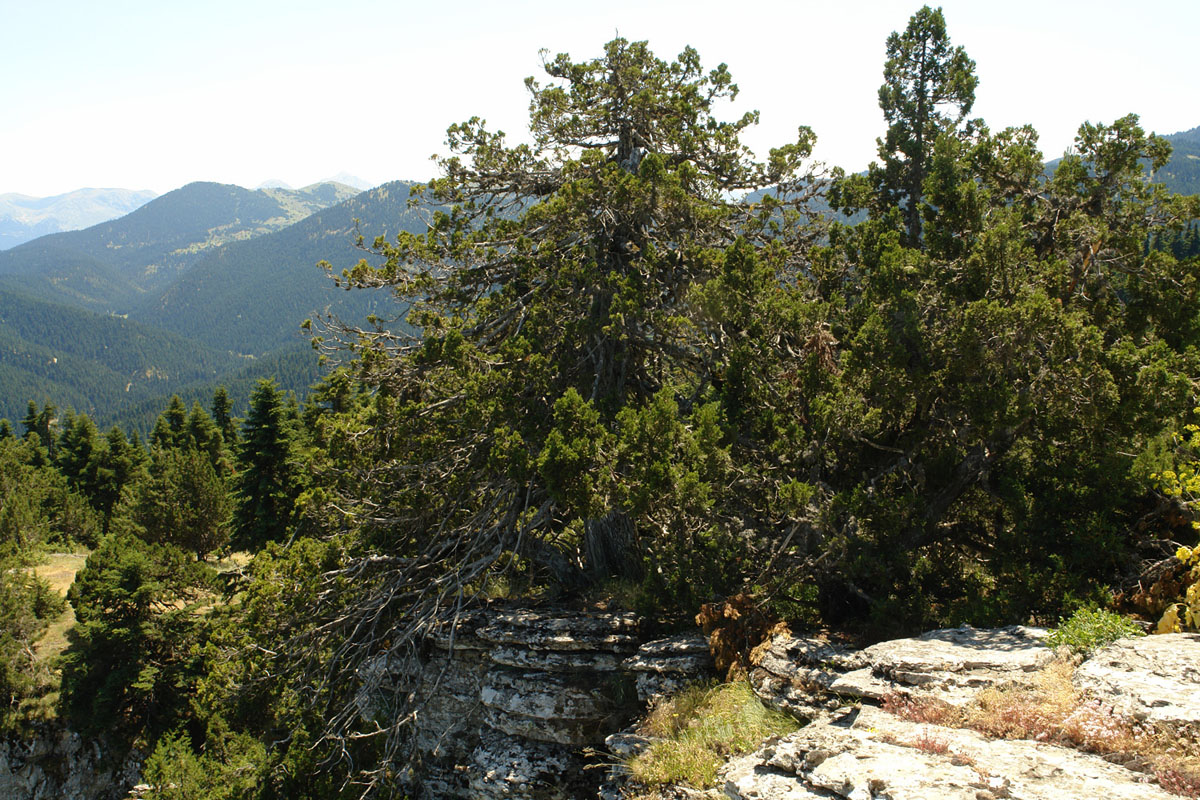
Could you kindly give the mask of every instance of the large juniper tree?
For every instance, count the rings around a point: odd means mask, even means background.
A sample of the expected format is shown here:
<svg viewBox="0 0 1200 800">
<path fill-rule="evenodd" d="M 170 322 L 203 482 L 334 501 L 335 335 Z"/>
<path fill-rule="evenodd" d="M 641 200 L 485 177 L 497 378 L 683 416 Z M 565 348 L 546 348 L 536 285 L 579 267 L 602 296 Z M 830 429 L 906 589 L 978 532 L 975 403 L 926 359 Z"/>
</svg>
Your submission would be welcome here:
<svg viewBox="0 0 1200 800">
<path fill-rule="evenodd" d="M 734 199 L 766 186 L 780 186 L 794 204 L 815 185 L 797 174 L 814 138 L 808 129 L 760 163 L 739 141 L 756 112 L 726 122 L 716 116 L 718 104 L 738 94 L 725 65 L 706 71 L 691 48 L 672 61 L 659 60 L 645 44 L 617 39 L 598 58 L 578 63 L 565 54 L 545 61 L 548 83 L 530 79 L 530 142 L 512 145 L 477 119 L 450 127 L 442 177 L 422 188 L 415 200 L 431 209 L 428 233 L 374 242 L 379 258 L 343 271 L 340 280 L 351 287 L 388 286 L 411 308 L 407 319 L 422 335 L 409 339 L 388 326 L 327 331 L 355 351 L 359 379 L 374 390 L 371 402 L 358 412 L 319 415 L 317 439 L 329 442 L 328 473 L 311 496 L 328 498 L 323 510 L 350 557 L 349 565 L 328 575 L 336 600 L 327 592 L 311 650 L 290 652 L 318 657 L 329 675 L 346 675 L 382 650 L 401 655 L 497 574 L 515 568 L 549 592 L 572 593 L 613 576 L 636 581 L 684 608 L 739 585 L 734 563 L 745 547 L 744 522 L 732 507 L 716 503 L 734 482 L 718 396 L 724 378 L 721 348 L 734 333 L 703 317 L 692 300 L 702 285 L 755 262 L 768 237 L 780 262 L 787 259 L 787 204 L 769 199 L 755 208 Z M 336 713 L 331 728 L 345 734 L 358 712 L 348 705 Z M 771 277 L 756 289 L 777 289 Z"/>
</svg>

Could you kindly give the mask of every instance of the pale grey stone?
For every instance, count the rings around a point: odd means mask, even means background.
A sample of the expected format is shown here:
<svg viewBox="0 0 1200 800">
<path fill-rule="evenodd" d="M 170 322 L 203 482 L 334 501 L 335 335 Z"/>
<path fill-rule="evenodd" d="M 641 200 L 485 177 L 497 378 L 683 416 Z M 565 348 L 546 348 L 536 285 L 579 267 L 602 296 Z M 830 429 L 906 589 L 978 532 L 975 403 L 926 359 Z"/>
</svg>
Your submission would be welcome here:
<svg viewBox="0 0 1200 800">
<path fill-rule="evenodd" d="M 888 798 L 892 800 L 977 800 L 982 797 L 1010 797 L 1025 800 L 1092 800 L 1101 797 L 1117 800 L 1168 800 L 1175 797 L 1137 775 L 1098 756 L 1034 741 L 990 740 L 973 731 L 930 727 L 900 719 L 873 707 L 864 707 L 852 720 L 822 719 L 783 739 L 770 742 L 751 755 L 732 760 L 722 772 L 724 793 L 733 800 L 807 800 L 811 798 Z"/>
<path fill-rule="evenodd" d="M 1076 669 L 1074 679 L 1078 687 L 1114 707 L 1118 713 L 1140 720 L 1172 727 L 1200 727 L 1200 634 L 1180 633 L 1121 639 L 1095 652 Z"/>
</svg>

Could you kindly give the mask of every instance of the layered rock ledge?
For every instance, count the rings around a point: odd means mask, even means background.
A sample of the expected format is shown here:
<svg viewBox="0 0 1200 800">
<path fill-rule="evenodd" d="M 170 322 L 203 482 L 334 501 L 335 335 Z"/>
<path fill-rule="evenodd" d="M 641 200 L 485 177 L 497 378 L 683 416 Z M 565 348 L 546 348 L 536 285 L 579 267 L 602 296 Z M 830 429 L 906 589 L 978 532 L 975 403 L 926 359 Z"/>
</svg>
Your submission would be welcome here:
<svg viewBox="0 0 1200 800">
<path fill-rule="evenodd" d="M 767 743 L 754 754 L 728 762 L 723 772 L 723 791 L 730 800 L 811 800 L 837 798 L 849 800 L 992 800 L 996 798 L 1019 798 L 1023 800 L 1168 800 L 1179 798 L 1151 782 L 1149 777 L 1112 763 L 1099 756 L 1028 740 L 993 740 L 969 730 L 933 727 L 903 720 L 870 705 L 813 723 L 789 737 Z"/>
<path fill-rule="evenodd" d="M 811 719 L 848 699 L 878 701 L 891 693 L 936 694 L 940 700 L 957 705 L 968 702 L 980 689 L 1027 679 L 1054 659 L 1054 653 L 1042 643 L 1048 631 L 1038 628 L 1014 626 L 997 629 L 962 628 L 935 630 L 916 637 L 882 642 L 860 650 L 849 650 L 815 639 L 777 636 L 757 652 L 749 677 L 758 695 L 801 719 Z"/>
<path fill-rule="evenodd" d="M 607 736 L 627 725 L 652 698 L 712 674 L 712 661 L 703 637 L 687 636 L 649 642 L 637 615 L 593 612 L 510 610 L 467 614 L 434 641 L 416 682 L 426 699 L 417 713 L 412 794 L 429 798 L 527 798 L 531 800 L 569 800 L 593 794 L 600 772 L 588 769 L 587 749 L 601 746 Z M 363 670 L 360 709 L 378 714 L 379 698 L 397 678 L 395 667 L 382 663 Z"/>
<path fill-rule="evenodd" d="M 790 737 L 765 743 L 756 753 L 729 762 L 723 770 L 723 794 L 733 800 L 806 800 L 813 798 L 913 800 L 991 800 L 996 797 L 1029 800 L 1082 800 L 1101 797 L 1133 800 L 1177 798 L 1157 783 L 1148 759 L 1123 752 L 1103 756 L 1040 741 L 992 739 L 972 730 L 921 724 L 887 713 L 872 704 L 889 696 L 934 699 L 954 706 L 967 704 L 984 688 L 1029 686 L 1056 655 L 1042 643 L 1046 632 L 1036 628 L 1012 627 L 994 630 L 964 628 L 935 631 L 913 638 L 883 642 L 855 652 L 813 639 L 778 636 L 759 650 L 750 680 L 761 698 L 811 723 Z M 1091 701 L 1129 720 L 1151 724 L 1168 737 L 1194 738 L 1200 727 L 1200 634 L 1174 634 L 1121 640 L 1094 653 L 1074 670 L 1074 686 Z"/>
</svg>

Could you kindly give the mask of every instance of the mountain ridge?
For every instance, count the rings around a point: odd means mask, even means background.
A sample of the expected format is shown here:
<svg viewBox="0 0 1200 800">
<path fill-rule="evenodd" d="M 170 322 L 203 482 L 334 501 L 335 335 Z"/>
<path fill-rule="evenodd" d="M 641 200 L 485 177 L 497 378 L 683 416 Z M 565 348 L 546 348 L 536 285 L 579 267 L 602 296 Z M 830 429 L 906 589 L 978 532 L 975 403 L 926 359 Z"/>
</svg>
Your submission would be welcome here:
<svg viewBox="0 0 1200 800">
<path fill-rule="evenodd" d="M 149 190 L 85 187 L 53 196 L 39 197 L 13 192 L 0 194 L 0 252 L 44 235 L 86 228 L 130 213 L 159 195 Z"/>
<path fill-rule="evenodd" d="M 350 187 L 338 184 L 318 184 L 308 190 L 249 190 L 229 184 L 194 182 L 150 201 L 125 216 L 81 230 L 51 234 L 0 253 L 0 285 L 18 292 L 99 312 L 126 313 L 146 295 L 161 291 L 207 252 L 229 242 L 277 231 L 358 193 Z M 92 278 L 99 271 L 104 277 L 99 285 Z"/>
</svg>

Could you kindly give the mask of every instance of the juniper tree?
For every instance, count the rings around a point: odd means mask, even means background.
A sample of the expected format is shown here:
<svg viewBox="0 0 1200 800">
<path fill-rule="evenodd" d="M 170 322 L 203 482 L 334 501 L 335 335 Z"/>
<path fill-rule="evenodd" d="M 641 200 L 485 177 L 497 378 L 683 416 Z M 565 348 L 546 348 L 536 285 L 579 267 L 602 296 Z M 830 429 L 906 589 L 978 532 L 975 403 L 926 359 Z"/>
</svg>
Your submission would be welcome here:
<svg viewBox="0 0 1200 800">
<path fill-rule="evenodd" d="M 717 116 L 719 104 L 737 97 L 737 88 L 724 64 L 707 71 L 690 47 L 672 61 L 658 60 L 645 44 L 616 39 L 597 58 L 577 63 L 566 54 L 544 59 L 547 83 L 530 78 L 530 142 L 512 145 L 477 118 L 450 127 L 442 176 L 420 189 L 413 200 L 429 210 L 429 231 L 373 243 L 378 256 L 344 271 L 338 279 L 345 287 L 391 287 L 421 336 L 414 338 L 383 322 L 365 330 L 333 325 L 319 345 L 351 347 L 359 380 L 370 389 L 371 404 L 349 413 L 313 415 L 320 440 L 329 442 L 328 469 L 320 482 L 327 525 L 342 534 L 348 562 L 327 577 L 345 587 L 334 604 L 318 608 L 310 648 L 294 645 L 290 655 L 329 663 L 328 675 L 348 676 L 382 648 L 401 657 L 496 574 L 517 565 L 548 591 L 571 593 L 614 576 L 645 581 L 649 591 L 669 588 L 683 609 L 740 584 L 731 567 L 743 553 L 741 518 L 714 502 L 730 483 L 728 447 L 713 384 L 720 381 L 714 343 L 724 335 L 698 318 L 692 293 L 722 272 L 727 250 L 740 238 L 751 254 L 792 218 L 784 201 L 769 199 L 757 207 L 734 199 L 764 187 L 779 187 L 793 207 L 820 185 L 799 172 L 815 138 L 809 129 L 759 162 L 739 139 L 759 118 L 754 111 L 727 122 Z M 343 738 L 358 723 L 352 705 L 339 705 L 328 730 Z M 399 721 L 385 731 L 394 746 Z"/>
</svg>

